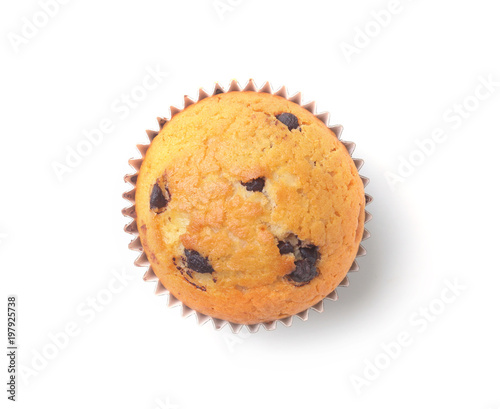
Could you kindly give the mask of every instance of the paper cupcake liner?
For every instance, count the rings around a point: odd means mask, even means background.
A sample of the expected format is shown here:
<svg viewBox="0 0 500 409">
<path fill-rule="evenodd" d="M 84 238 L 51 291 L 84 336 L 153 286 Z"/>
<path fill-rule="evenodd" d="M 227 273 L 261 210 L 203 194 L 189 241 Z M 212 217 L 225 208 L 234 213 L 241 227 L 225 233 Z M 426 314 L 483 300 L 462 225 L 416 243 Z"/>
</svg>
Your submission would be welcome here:
<svg viewBox="0 0 500 409">
<path fill-rule="evenodd" d="M 137 267 L 149 267 L 142 278 L 148 282 L 157 281 L 155 295 L 168 295 L 168 307 L 174 307 L 181 306 L 182 317 L 187 317 L 195 314 L 199 325 L 212 321 L 213 327 L 218 331 L 228 324 L 234 334 L 238 333 L 244 325 L 251 334 L 257 332 L 261 326 L 268 330 L 274 330 L 279 322 L 288 327 L 292 325 L 295 316 L 304 321 L 308 319 L 310 310 L 323 313 L 324 307 L 324 300 L 336 301 L 339 297 L 336 288 L 318 303 L 303 311 L 294 315 L 274 321 L 250 325 L 238 324 L 206 315 L 192 309 L 179 300 L 166 289 L 155 274 L 142 247 L 136 222 L 135 197 L 137 179 L 142 163 L 150 144 L 140 144 L 136 146 L 143 157 L 136 159 L 130 159 L 128 163 L 134 168 L 136 172 L 125 176 L 124 180 L 133 186 L 133 189 L 124 193 L 123 197 L 133 204 L 122 210 L 123 215 L 134 219 L 124 227 L 124 231 L 134 236 L 128 247 L 133 250 L 141 253 L 134 263 Z M 184 108 L 170 107 L 170 119 L 189 106 L 208 97 L 225 92 L 244 91 L 252 91 L 272 94 L 280 96 L 301 106 L 310 112 L 327 125 L 339 140 L 343 130 L 341 125 L 328 126 L 329 112 L 315 113 L 316 102 L 302 103 L 301 92 L 289 97 L 284 85 L 274 93 L 268 81 L 259 89 L 251 78 L 245 87 L 241 88 L 236 80 L 231 81 L 229 88 L 225 91 L 217 82 L 211 95 L 200 87 L 197 100 L 184 96 Z M 146 130 L 147 134 L 151 143 L 163 127 L 168 123 L 169 119 L 158 117 L 159 131 Z M 360 245 L 356 256 L 348 272 L 357 272 L 359 268 L 357 258 L 366 255 L 366 249 Z M 365 193 L 365 224 L 372 219 L 372 215 L 366 211 L 366 206 L 373 200 L 371 196 Z M 355 142 L 341 141 L 351 156 L 355 148 Z M 363 159 L 352 158 L 359 172 L 364 163 Z M 350 283 L 347 275 L 337 287 L 347 287 Z M 369 232 L 365 227 L 362 242 L 370 237 Z M 365 188 L 369 182 L 369 179 L 360 175 Z"/>
</svg>

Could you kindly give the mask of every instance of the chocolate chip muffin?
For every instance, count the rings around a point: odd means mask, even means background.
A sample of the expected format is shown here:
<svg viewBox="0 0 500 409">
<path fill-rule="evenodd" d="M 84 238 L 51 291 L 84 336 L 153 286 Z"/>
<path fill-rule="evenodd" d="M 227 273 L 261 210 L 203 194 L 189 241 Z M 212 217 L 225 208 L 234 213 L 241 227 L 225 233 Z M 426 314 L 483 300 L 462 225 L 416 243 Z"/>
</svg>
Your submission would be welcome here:
<svg viewBox="0 0 500 409">
<path fill-rule="evenodd" d="M 142 247 L 157 277 L 174 296 L 193 309 L 212 317 L 247 325 L 280 319 L 301 312 L 317 303 L 334 290 L 346 275 L 356 256 L 364 230 L 365 200 L 363 184 L 352 159 L 344 146 L 326 125 L 306 109 L 280 96 L 249 91 L 220 93 L 189 106 L 164 125 L 148 149 L 139 171 L 135 196 L 136 219 Z"/>
</svg>

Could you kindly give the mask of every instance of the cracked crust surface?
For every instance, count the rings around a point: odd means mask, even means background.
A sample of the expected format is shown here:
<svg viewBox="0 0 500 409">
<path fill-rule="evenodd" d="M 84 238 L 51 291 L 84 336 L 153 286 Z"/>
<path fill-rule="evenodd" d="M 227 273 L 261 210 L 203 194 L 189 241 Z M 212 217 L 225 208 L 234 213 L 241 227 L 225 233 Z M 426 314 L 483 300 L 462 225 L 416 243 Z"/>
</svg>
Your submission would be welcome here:
<svg viewBox="0 0 500 409">
<path fill-rule="evenodd" d="M 136 195 L 136 210 L 141 242 L 154 271 L 164 286 L 176 297 L 190 307 L 204 314 L 236 323 L 251 324 L 283 318 L 300 312 L 314 305 L 335 289 L 346 275 L 356 255 L 364 228 L 364 188 L 354 163 L 344 146 L 322 122 L 304 108 L 279 96 L 253 92 L 230 92 L 207 98 L 185 109 L 164 126 L 149 148 L 139 173 Z M 305 285 L 296 286 L 285 277 L 295 269 L 295 253 L 281 255 L 277 243 L 295 234 L 301 242 L 317 246 L 321 257 L 316 264 L 319 274 Z M 214 271 L 209 275 L 187 269 L 184 249 L 194 250 L 207 258 Z M 166 208 L 159 214 L 150 208 L 150 196 L 156 182 L 169 191 L 170 197 Z M 298 119 L 300 128 L 290 130 L 275 117 L 284 112 L 293 113 Z M 258 178 L 266 178 L 263 191 L 248 191 L 243 184 Z"/>
</svg>

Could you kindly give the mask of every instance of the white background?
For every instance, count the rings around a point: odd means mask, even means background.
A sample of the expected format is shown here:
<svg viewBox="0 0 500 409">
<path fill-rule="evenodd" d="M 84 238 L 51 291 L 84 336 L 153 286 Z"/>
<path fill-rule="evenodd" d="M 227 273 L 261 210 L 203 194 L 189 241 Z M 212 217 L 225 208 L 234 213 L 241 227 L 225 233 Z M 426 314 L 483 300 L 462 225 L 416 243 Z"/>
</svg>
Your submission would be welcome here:
<svg viewBox="0 0 500 409">
<path fill-rule="evenodd" d="M 18 379 L 17 403 L 6 405 L 7 360 L 1 352 L 1 407 L 38 408 L 250 408 L 263 407 L 422 408 L 499 409 L 500 362 L 498 320 L 500 278 L 497 265 L 499 216 L 497 167 L 500 132 L 500 32 L 498 0 L 403 0 L 382 29 L 374 15 L 388 9 L 388 1 L 309 1 L 223 0 L 217 4 L 235 4 L 224 10 L 215 8 L 213 0 L 69 1 L 45 21 L 37 0 L 3 1 L 0 7 L 1 179 L 0 245 L 2 316 L 6 315 L 8 293 L 18 295 L 18 363 L 27 373 Z M 209 324 L 198 328 L 194 317 L 182 320 L 179 310 L 166 308 L 166 297 L 154 297 L 154 284 L 142 282 L 143 269 L 132 266 L 136 254 L 126 248 L 131 237 L 123 232 L 123 174 L 131 172 L 126 160 L 138 155 L 134 144 L 147 142 L 145 129 L 157 129 L 156 117 L 168 115 L 169 105 L 181 106 L 184 93 L 195 97 L 199 86 L 211 90 L 216 80 L 227 86 L 233 77 L 243 84 L 251 77 L 260 85 L 269 80 L 276 89 L 283 84 L 331 113 L 331 122 L 345 125 L 343 139 L 357 142 L 356 155 L 367 162 L 360 173 L 372 179 L 366 190 L 375 199 L 368 209 L 374 216 L 368 227 L 373 237 L 364 244 L 369 254 L 360 260 L 361 270 L 350 275 L 351 286 L 339 290 L 339 302 L 326 302 L 324 314 L 312 313 L 308 322 L 294 321 L 293 327 L 234 336 L 228 327 L 217 333 Z M 54 163 L 65 164 L 68 149 L 74 149 L 86 139 L 84 132 L 95 128 L 108 117 L 114 128 L 75 166 L 58 178 Z M 138 89 L 150 68 L 169 73 L 143 96 Z M 424 153 L 414 153 L 435 128 L 442 128 L 448 137 Z M 386 172 L 398 173 L 401 162 L 411 159 L 419 163 L 391 188 Z M 381 344 L 393 344 L 403 332 L 413 341 L 387 358 Z M 125 273 L 127 278 L 111 300 L 104 298 L 115 271 Z M 134 92 L 144 99 L 128 112 L 119 111 L 121 95 Z M 440 300 L 447 281 L 460 283 L 459 295 Z M 19 43 L 24 26 L 34 19 L 42 27 Z M 489 93 L 480 87 L 481 102 L 474 95 L 481 83 L 489 80 L 497 83 Z M 460 122 L 454 113 L 465 100 L 471 111 Z M 356 40 L 360 46 L 348 59 L 341 46 Z M 96 294 L 109 303 L 89 313 Z M 77 333 L 68 340 L 62 333 L 68 325 Z M 418 315 L 431 305 L 434 314 L 425 319 Z M 363 43 L 359 31 L 367 29 L 371 34 Z M 2 345 L 6 344 L 6 330 L 1 330 Z M 62 347 L 54 347 L 54 336 Z"/>
</svg>

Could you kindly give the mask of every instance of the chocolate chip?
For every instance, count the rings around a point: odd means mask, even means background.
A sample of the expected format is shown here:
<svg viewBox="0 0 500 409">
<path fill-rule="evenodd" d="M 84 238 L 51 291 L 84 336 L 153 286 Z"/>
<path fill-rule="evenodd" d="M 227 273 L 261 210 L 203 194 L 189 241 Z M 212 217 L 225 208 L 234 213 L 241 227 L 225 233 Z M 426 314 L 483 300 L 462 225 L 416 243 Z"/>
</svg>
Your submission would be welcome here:
<svg viewBox="0 0 500 409">
<path fill-rule="evenodd" d="M 187 267 L 192 270 L 199 273 L 213 273 L 214 271 L 207 258 L 202 256 L 201 254 L 194 250 L 185 249 L 184 252 L 187 259 Z"/>
<path fill-rule="evenodd" d="M 285 254 L 292 253 L 294 252 L 294 248 L 293 245 L 287 242 L 281 241 L 279 241 L 278 246 L 281 255 Z"/>
<path fill-rule="evenodd" d="M 183 275 L 184 280 L 198 289 L 202 291 L 206 291 L 206 287 L 204 286 L 200 286 L 192 282 L 185 277 Z"/>
<path fill-rule="evenodd" d="M 265 184 L 265 178 L 261 177 L 248 181 L 250 182 L 243 183 L 242 181 L 242 185 L 245 186 L 248 191 L 257 191 L 262 192 L 263 189 Z"/>
<path fill-rule="evenodd" d="M 295 266 L 296 266 L 295 270 L 286 276 L 287 277 L 295 282 L 304 283 L 308 282 L 317 276 L 318 272 L 315 266 L 315 262 L 309 258 L 304 259 L 295 261 Z"/>
<path fill-rule="evenodd" d="M 290 113 L 281 113 L 283 114 L 279 114 L 276 118 L 285 125 L 286 125 L 291 132 L 292 129 L 296 129 L 299 127 L 299 123 L 297 117 L 294 115 Z"/>
<path fill-rule="evenodd" d="M 219 88 L 218 88 L 216 89 L 214 94 L 217 95 L 225 92 L 221 89 Z"/>
<path fill-rule="evenodd" d="M 311 245 L 306 247 L 302 247 L 299 249 L 300 253 L 304 259 L 310 259 L 313 263 L 314 264 L 317 260 L 319 258 L 318 247 L 313 245 Z"/>
<path fill-rule="evenodd" d="M 167 188 L 166 191 L 168 197 L 165 197 L 165 196 L 158 182 L 153 186 L 153 187 L 150 198 L 150 209 L 154 210 L 158 212 L 165 210 L 164 208 L 166 207 L 169 199 L 169 193 Z"/>
</svg>

